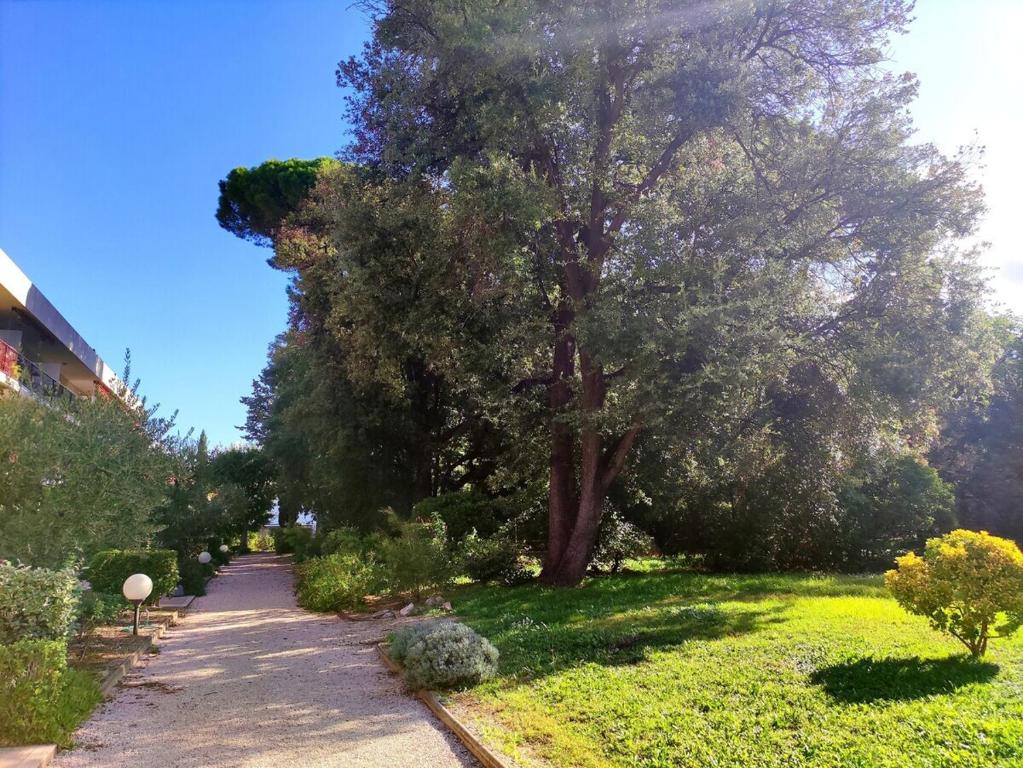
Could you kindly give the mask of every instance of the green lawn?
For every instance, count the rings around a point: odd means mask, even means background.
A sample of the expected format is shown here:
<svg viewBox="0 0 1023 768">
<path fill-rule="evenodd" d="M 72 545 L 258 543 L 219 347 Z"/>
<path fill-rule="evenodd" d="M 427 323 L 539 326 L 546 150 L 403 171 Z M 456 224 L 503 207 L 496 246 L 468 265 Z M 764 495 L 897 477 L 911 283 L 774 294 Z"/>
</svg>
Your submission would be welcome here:
<svg viewBox="0 0 1023 768">
<path fill-rule="evenodd" d="M 899 608 L 876 577 L 710 576 L 685 573 L 646 573 L 593 579 L 580 589 L 472 587 L 456 595 L 455 610 L 501 650 L 501 678 L 453 698 L 453 706 L 481 723 L 486 738 L 519 758 L 545 758 L 558 766 L 827 767 L 1023 766 L 1023 638 L 994 641 L 985 662 L 969 662 L 958 645 Z"/>
</svg>

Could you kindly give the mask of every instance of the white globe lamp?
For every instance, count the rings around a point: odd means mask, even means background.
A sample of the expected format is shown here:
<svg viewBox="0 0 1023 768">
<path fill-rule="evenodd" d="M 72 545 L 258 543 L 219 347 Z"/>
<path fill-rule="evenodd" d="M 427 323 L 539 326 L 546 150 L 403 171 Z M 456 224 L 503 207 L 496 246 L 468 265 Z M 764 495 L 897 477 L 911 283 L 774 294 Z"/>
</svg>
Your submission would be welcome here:
<svg viewBox="0 0 1023 768">
<path fill-rule="evenodd" d="M 125 581 L 122 587 L 122 592 L 125 598 L 131 602 L 134 606 L 133 635 L 138 635 L 140 605 L 151 595 L 153 588 L 153 583 L 150 577 L 140 573 L 129 576 Z"/>
<path fill-rule="evenodd" d="M 221 544 L 219 547 L 219 551 L 222 553 L 227 554 L 229 550 L 229 546 L 226 544 Z"/>
<path fill-rule="evenodd" d="M 203 550 L 198 556 L 198 560 L 201 564 L 205 565 L 211 562 L 213 556 L 208 552 Z"/>
</svg>

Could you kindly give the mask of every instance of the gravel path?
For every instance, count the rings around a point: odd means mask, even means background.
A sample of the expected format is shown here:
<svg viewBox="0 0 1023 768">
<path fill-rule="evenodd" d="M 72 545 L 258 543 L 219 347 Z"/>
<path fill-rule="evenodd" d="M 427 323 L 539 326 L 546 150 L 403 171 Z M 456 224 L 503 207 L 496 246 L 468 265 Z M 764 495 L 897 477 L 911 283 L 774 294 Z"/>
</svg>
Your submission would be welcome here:
<svg viewBox="0 0 1023 768">
<path fill-rule="evenodd" d="M 160 652 L 125 680 L 114 699 L 104 705 L 77 734 L 77 748 L 58 757 L 55 765 L 70 768 L 129 766 L 222 766 L 234 768 L 357 766 L 361 767 L 476 766 L 474 761 L 442 727 L 420 701 L 402 693 L 400 683 L 384 670 L 369 642 L 387 631 L 378 621 L 355 622 L 309 613 L 295 606 L 289 562 L 276 555 L 259 554 L 238 559 L 209 584 L 209 595 L 198 600 L 182 623 L 169 631 L 159 645 Z"/>
</svg>

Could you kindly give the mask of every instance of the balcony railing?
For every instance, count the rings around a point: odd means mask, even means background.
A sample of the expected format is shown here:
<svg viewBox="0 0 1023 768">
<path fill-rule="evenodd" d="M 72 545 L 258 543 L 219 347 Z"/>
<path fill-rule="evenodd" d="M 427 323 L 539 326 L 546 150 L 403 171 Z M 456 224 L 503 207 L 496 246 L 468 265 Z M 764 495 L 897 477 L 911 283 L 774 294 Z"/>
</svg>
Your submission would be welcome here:
<svg viewBox="0 0 1023 768">
<path fill-rule="evenodd" d="M 26 358 L 14 347 L 0 339 L 0 372 L 5 374 L 33 393 L 48 399 L 75 399 L 75 395 L 58 381 L 43 371 L 40 365 Z"/>
</svg>

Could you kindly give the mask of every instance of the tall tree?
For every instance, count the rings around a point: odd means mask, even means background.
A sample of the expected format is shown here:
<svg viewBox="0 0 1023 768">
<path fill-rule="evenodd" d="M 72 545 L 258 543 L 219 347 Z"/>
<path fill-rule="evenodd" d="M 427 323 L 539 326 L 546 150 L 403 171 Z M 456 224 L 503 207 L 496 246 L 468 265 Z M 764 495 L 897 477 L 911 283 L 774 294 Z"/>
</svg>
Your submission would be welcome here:
<svg viewBox="0 0 1023 768">
<path fill-rule="evenodd" d="M 454 270 L 469 271 L 478 312 L 500 308 L 508 322 L 492 357 L 522 375 L 509 389 L 529 408 L 542 387 L 548 435 L 549 527 L 543 578 L 551 584 L 575 584 L 582 578 L 594 547 L 605 496 L 622 471 L 638 439 L 710 401 L 727 411 L 728 398 L 740 389 L 752 396 L 799 363 L 813 363 L 842 389 L 872 403 L 864 418 L 920 420 L 920 407 L 949 384 L 963 316 L 973 305 L 968 256 L 938 251 L 946 239 L 970 232 L 981 204 L 962 163 L 912 143 L 906 107 L 916 91 L 912 78 L 887 75 L 879 67 L 888 37 L 905 29 L 912 3 L 895 0 L 763 0 L 733 3 L 633 0 L 530 2 L 395 0 L 365 4 L 374 13 L 374 36 L 362 54 L 339 65 L 338 83 L 348 88 L 356 139 L 349 158 L 386 177 L 424 183 L 449 200 L 440 208 L 453 227 Z"/>
<path fill-rule="evenodd" d="M 274 501 L 274 475 L 272 463 L 263 451 L 249 447 L 234 447 L 216 452 L 212 461 L 212 476 L 218 485 L 233 485 L 240 489 L 244 504 L 240 509 L 234 511 L 231 522 L 234 532 L 240 534 L 242 551 L 247 550 L 248 534 L 266 524 Z"/>
<path fill-rule="evenodd" d="M 1023 508 L 1020 501 L 1023 496 L 1023 339 L 1018 320 L 1013 322 L 1003 318 L 998 320 L 1002 338 L 1001 350 L 990 380 L 990 390 L 979 397 L 964 399 L 958 408 L 950 414 L 932 458 L 945 476 L 955 484 L 960 522 L 967 527 L 1011 538 L 1023 544 Z"/>
</svg>

